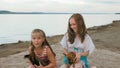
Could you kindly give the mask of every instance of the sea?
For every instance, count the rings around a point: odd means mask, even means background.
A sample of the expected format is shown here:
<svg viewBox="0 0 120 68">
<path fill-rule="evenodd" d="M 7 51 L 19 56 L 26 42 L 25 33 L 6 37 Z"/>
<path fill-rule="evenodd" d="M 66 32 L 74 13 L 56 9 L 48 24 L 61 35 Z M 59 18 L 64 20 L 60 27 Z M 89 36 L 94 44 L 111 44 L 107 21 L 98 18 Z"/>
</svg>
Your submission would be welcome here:
<svg viewBox="0 0 120 68">
<path fill-rule="evenodd" d="M 18 40 L 25 41 L 30 41 L 31 39 L 31 32 L 32 30 L 37 28 L 41 29 L 45 32 L 47 36 L 51 36 L 64 34 L 67 30 L 68 25 L 68 21 L 69 17 L 73 14 L 0 14 L 0 44 L 13 43 L 20 41 Z M 108 24 L 112 23 L 113 20 L 120 20 L 120 14 L 82 14 L 83 17 L 87 28 L 89 28 L 95 26 L 99 26 Z"/>
</svg>

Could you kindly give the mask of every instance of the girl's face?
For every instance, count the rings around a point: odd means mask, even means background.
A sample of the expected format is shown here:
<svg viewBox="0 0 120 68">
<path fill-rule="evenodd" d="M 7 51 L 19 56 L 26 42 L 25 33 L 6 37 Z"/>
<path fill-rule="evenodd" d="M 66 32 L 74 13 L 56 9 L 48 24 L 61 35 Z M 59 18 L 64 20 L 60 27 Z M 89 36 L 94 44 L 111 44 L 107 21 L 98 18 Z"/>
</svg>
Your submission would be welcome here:
<svg viewBox="0 0 120 68">
<path fill-rule="evenodd" d="M 34 33 L 32 33 L 32 39 L 31 39 L 33 44 L 36 48 L 41 46 L 44 41 L 44 39 L 42 35 L 38 32 Z"/>
<path fill-rule="evenodd" d="M 77 25 L 73 17 L 72 19 L 71 17 L 70 22 L 70 28 L 75 32 L 77 32 Z"/>
</svg>

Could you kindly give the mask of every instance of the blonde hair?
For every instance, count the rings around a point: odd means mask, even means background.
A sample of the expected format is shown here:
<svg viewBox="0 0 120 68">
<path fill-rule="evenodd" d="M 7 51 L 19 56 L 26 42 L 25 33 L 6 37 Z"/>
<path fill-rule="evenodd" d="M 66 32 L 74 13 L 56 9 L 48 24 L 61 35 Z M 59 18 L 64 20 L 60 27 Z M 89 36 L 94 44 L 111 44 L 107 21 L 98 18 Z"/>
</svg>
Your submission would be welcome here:
<svg viewBox="0 0 120 68">
<path fill-rule="evenodd" d="M 46 38 L 46 36 L 43 30 L 39 29 L 34 29 L 31 34 L 32 35 L 34 33 L 40 33 L 43 38 L 45 38 L 44 42 L 43 42 L 41 47 L 48 46 L 51 50 L 54 55 L 56 54 L 54 53 Z M 31 40 L 31 47 L 32 45 L 31 52 L 32 50 L 32 55 L 35 56 L 34 52 L 34 48 L 35 48 Z"/>
</svg>

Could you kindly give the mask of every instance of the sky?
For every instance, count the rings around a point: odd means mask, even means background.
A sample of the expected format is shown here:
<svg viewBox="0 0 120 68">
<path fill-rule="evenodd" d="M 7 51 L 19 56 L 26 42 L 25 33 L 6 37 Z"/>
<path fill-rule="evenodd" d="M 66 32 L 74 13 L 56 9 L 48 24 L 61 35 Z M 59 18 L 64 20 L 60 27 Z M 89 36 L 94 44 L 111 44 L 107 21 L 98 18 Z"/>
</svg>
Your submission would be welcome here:
<svg viewBox="0 0 120 68">
<path fill-rule="evenodd" d="M 120 0 L 0 0 L 0 10 L 7 10 L 11 11 L 24 12 L 80 12 L 84 13 L 88 12 L 93 13 L 98 13 L 96 12 L 101 13 L 120 13 Z"/>
</svg>

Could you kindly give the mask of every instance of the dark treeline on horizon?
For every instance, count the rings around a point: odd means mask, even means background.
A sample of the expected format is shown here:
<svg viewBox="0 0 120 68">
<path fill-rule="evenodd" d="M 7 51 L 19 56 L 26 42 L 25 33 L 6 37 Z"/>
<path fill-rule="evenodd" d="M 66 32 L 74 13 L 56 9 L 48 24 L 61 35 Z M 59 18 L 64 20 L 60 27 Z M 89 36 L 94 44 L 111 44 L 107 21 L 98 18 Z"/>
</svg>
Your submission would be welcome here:
<svg viewBox="0 0 120 68">
<path fill-rule="evenodd" d="M 0 10 L 0 14 L 73 14 L 75 12 L 71 13 L 73 12 L 14 12 L 10 11 Z M 98 13 L 94 12 L 96 13 L 80 13 L 83 14 L 120 14 L 120 13 Z"/>
</svg>

